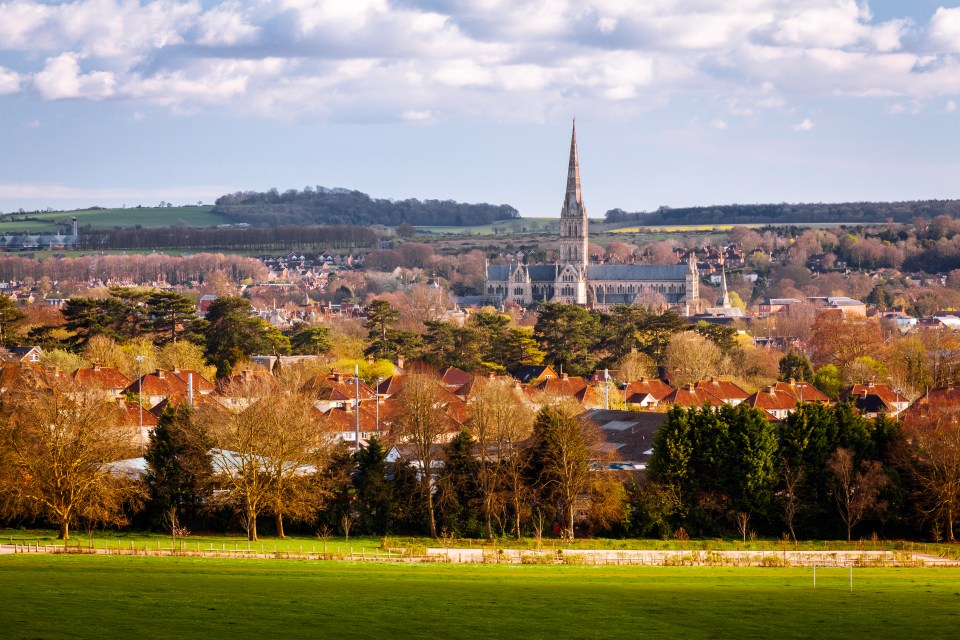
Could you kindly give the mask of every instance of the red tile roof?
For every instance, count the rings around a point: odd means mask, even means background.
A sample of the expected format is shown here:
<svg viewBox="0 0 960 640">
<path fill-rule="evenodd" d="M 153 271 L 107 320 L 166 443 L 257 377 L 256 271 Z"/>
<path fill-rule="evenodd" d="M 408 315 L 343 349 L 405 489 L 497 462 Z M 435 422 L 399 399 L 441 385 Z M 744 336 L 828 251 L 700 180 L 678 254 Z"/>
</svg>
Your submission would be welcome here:
<svg viewBox="0 0 960 640">
<path fill-rule="evenodd" d="M 816 402 L 831 403 L 830 398 L 808 382 L 797 382 L 792 380 L 788 382 L 777 382 L 774 388 L 779 393 L 786 393 L 791 395 L 799 402 Z"/>
<path fill-rule="evenodd" d="M 113 368 L 107 367 L 101 367 L 95 364 L 92 368 L 81 368 L 74 372 L 72 378 L 78 385 L 85 386 L 95 386 L 99 388 L 111 390 L 122 390 L 127 388 L 132 382 L 129 378 Z"/>
<path fill-rule="evenodd" d="M 653 397 L 658 402 L 662 400 L 675 390 L 660 380 L 642 377 L 638 380 L 630 382 L 626 385 L 625 393 L 628 403 L 639 403 L 642 399 L 648 395 Z M 637 399 L 632 399 L 637 396 Z"/>
<path fill-rule="evenodd" d="M 718 377 L 711 377 L 697 382 L 696 387 L 707 391 L 715 397 L 727 402 L 735 400 L 744 400 L 750 395 L 736 384 L 729 380 L 722 379 Z"/>
<path fill-rule="evenodd" d="M 712 406 L 722 406 L 725 402 L 718 398 L 705 389 L 696 387 L 695 385 L 690 384 L 674 390 L 660 401 L 667 404 L 690 408 L 699 408 L 705 405 Z"/>
<path fill-rule="evenodd" d="M 777 390 L 776 387 L 771 386 L 761 390 L 750 396 L 743 401 L 746 405 L 769 411 L 791 411 L 796 408 L 797 400 L 793 394 Z"/>
</svg>

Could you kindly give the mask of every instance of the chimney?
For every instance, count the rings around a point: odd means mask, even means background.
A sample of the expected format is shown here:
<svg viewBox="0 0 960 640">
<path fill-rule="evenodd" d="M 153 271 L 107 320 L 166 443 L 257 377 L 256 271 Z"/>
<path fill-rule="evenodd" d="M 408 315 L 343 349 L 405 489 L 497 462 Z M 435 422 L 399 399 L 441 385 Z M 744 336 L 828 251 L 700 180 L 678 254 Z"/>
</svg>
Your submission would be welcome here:
<svg viewBox="0 0 960 640">
<path fill-rule="evenodd" d="M 397 358 L 397 362 L 396 367 L 399 369 L 403 369 L 404 365 L 404 360 L 403 356 L 398 356 Z"/>
<path fill-rule="evenodd" d="M 790 378 L 789 380 L 789 384 L 792 386 L 796 386 L 796 382 L 795 378 Z"/>
<path fill-rule="evenodd" d="M 77 237 L 78 233 L 78 225 L 77 218 L 73 216 L 72 221 L 72 235 Z"/>
<path fill-rule="evenodd" d="M 156 376 L 160 379 L 164 379 L 164 371 L 161 369 L 157 369 L 156 372 Z"/>
<path fill-rule="evenodd" d="M 687 389 L 690 393 L 694 393 L 695 391 L 695 385 L 692 383 L 688 383 L 687 388 Z"/>
<path fill-rule="evenodd" d="M 488 374 L 488 378 L 492 380 L 493 378 L 494 380 L 496 376 L 495 372 L 491 371 Z"/>
<path fill-rule="evenodd" d="M 187 405 L 192 408 L 194 403 L 193 380 L 193 373 L 188 373 L 187 378 L 188 391 L 187 392 Z"/>
<path fill-rule="evenodd" d="M 564 374 L 561 374 L 563 380 L 567 380 L 569 376 L 568 375 L 567 373 L 562 373 Z"/>
</svg>

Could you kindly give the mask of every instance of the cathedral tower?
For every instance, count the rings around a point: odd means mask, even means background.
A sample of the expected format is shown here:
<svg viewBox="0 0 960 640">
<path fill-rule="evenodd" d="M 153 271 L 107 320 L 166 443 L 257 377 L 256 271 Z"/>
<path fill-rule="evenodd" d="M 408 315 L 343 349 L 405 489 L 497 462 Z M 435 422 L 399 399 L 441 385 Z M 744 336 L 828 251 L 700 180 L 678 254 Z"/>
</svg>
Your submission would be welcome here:
<svg viewBox="0 0 960 640">
<path fill-rule="evenodd" d="M 572 265 L 578 270 L 582 277 L 586 277 L 586 270 L 588 263 L 588 221 L 587 212 L 582 199 L 575 122 L 574 120 L 572 135 L 566 191 L 561 212 L 560 229 L 560 265 Z"/>
</svg>

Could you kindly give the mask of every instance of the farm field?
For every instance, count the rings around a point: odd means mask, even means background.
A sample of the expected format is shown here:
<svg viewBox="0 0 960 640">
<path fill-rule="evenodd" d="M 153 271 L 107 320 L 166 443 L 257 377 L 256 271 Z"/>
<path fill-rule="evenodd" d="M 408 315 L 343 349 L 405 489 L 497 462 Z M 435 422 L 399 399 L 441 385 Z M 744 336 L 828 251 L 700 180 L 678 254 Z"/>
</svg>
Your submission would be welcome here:
<svg viewBox="0 0 960 640">
<path fill-rule="evenodd" d="M 217 638 L 271 637 L 404 638 L 607 638 L 624 636 L 682 638 L 852 638 L 953 638 L 960 623 L 960 569 L 862 569 L 854 572 L 854 592 L 849 591 L 847 570 L 820 568 L 815 590 L 810 569 L 457 565 L 392 565 L 270 560 L 228 560 L 60 555 L 0 556 L 0 624 L 8 638 L 192 637 Z"/>
<path fill-rule="evenodd" d="M 115 227 L 133 227 L 139 224 L 144 227 L 163 227 L 184 224 L 191 227 L 208 227 L 231 222 L 226 216 L 212 213 L 212 205 L 163 208 L 156 207 L 97 209 L 26 214 L 27 220 L 23 220 L 23 215 L 15 214 L 16 220 L 10 220 L 10 215 L 0 216 L 0 233 L 44 233 L 69 232 L 72 217 L 76 217 L 80 228 L 88 224 L 95 228 L 108 229 Z"/>
<path fill-rule="evenodd" d="M 431 235 L 510 235 L 520 233 L 530 233 L 559 232 L 559 217 L 524 217 L 517 219 L 500 221 L 492 224 L 468 226 L 416 226 L 415 228 L 420 234 Z"/>
</svg>

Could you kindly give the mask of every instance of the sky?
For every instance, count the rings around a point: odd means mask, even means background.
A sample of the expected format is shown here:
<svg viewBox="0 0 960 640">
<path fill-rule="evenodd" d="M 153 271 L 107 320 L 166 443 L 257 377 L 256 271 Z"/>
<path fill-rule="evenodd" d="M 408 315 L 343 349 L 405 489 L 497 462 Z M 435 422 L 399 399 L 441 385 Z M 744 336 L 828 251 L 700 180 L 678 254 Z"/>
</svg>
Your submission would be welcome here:
<svg viewBox="0 0 960 640">
<path fill-rule="evenodd" d="M 585 204 L 592 218 L 612 208 L 645 212 L 656 208 L 734 203 L 875 201 L 960 198 L 960 2 L 941 0 L 129 0 L 0 0 L 0 210 L 206 203 L 227 192 L 321 186 L 357 189 L 375 197 L 441 199 L 514 205 L 525 216 L 559 216 L 564 193 L 571 121 L 576 118 Z"/>
</svg>

